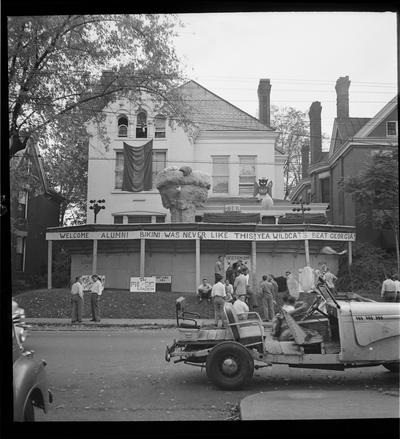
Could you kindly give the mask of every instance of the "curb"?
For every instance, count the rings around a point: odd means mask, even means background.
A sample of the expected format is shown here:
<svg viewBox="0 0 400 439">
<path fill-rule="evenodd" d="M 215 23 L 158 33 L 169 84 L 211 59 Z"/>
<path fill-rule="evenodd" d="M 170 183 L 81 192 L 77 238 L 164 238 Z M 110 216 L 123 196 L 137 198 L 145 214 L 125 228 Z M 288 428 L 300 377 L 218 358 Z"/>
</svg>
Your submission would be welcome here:
<svg viewBox="0 0 400 439">
<path fill-rule="evenodd" d="M 176 328 L 176 325 L 170 324 L 143 323 L 137 323 L 115 324 L 111 323 L 97 324 L 86 324 L 76 325 L 60 323 L 50 323 L 39 322 L 35 323 L 29 323 L 30 326 L 29 331 L 36 331 L 45 329 L 48 330 L 55 330 L 59 329 L 64 330 L 69 330 L 73 331 L 78 330 L 106 329 L 130 328 L 143 329 L 155 329 L 172 328 Z"/>
</svg>

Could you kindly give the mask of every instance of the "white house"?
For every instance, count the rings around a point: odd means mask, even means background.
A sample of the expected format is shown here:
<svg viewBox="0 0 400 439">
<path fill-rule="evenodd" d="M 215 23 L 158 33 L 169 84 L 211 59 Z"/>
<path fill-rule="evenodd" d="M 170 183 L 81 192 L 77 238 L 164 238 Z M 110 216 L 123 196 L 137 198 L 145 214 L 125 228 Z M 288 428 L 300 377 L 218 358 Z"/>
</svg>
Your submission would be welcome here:
<svg viewBox="0 0 400 439">
<path fill-rule="evenodd" d="M 160 194 L 155 187 L 155 177 L 158 172 L 168 166 L 189 166 L 196 170 L 203 171 L 211 176 L 212 184 L 209 194 L 210 199 L 232 197 L 253 198 L 254 182 L 262 177 L 266 177 L 273 182 L 272 194 L 274 199 L 282 199 L 284 194 L 283 167 L 286 156 L 275 147 L 276 131 L 270 127 L 270 80 L 260 80 L 258 91 L 261 121 L 246 113 L 213 93 L 194 81 L 190 81 L 180 87 L 179 92 L 188 108 L 187 118 L 193 123 L 192 129 L 186 131 L 174 120 L 164 115 L 154 101 L 150 97 L 139 107 L 125 98 L 119 99 L 104 109 L 106 116 L 105 125 L 110 142 L 107 146 L 97 134 L 94 126 L 89 126 L 88 130 L 91 135 L 89 144 L 88 187 L 88 200 L 105 200 L 105 209 L 98 213 L 97 223 L 108 224 L 118 224 L 156 222 L 169 222 L 169 211 L 162 206 Z M 134 147 L 141 146 L 153 140 L 153 164 L 152 175 L 153 187 L 149 190 L 137 192 L 122 191 L 122 180 L 124 161 L 123 146 L 124 142 Z M 88 202 L 87 222 L 92 224 L 95 218 Z"/>
</svg>

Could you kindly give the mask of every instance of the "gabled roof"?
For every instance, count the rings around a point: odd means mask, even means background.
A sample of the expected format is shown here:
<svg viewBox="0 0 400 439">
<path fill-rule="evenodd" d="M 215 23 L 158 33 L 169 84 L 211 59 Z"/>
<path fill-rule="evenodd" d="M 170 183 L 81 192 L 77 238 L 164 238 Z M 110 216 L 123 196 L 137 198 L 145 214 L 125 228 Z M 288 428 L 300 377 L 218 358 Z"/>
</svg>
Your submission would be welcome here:
<svg viewBox="0 0 400 439">
<path fill-rule="evenodd" d="M 224 130 L 233 131 L 274 131 L 272 128 L 265 125 L 256 118 L 241 110 L 194 81 L 191 80 L 177 88 L 182 95 L 186 103 L 190 108 L 188 116 L 201 130 L 208 131 Z"/>
<path fill-rule="evenodd" d="M 41 157 L 37 146 L 31 143 L 30 142 L 23 152 L 19 161 L 18 166 L 21 166 L 24 162 L 30 158 L 35 165 L 40 182 L 42 187 L 43 193 L 56 199 L 60 202 L 65 201 L 65 198 L 55 190 L 49 187 L 48 181 L 43 167 L 43 162 Z"/>
<path fill-rule="evenodd" d="M 370 135 L 375 129 L 379 125 L 383 122 L 398 105 L 398 97 L 396 96 L 390 100 L 374 117 L 370 119 L 370 122 L 360 129 L 356 137 L 360 138 L 361 137 L 366 137 Z"/>
<path fill-rule="evenodd" d="M 336 151 L 338 147 L 342 144 L 349 138 L 354 136 L 364 126 L 370 121 L 370 118 L 348 117 L 350 118 L 335 118 L 332 131 L 331 142 L 330 146 L 329 155 L 330 156 Z"/>
</svg>

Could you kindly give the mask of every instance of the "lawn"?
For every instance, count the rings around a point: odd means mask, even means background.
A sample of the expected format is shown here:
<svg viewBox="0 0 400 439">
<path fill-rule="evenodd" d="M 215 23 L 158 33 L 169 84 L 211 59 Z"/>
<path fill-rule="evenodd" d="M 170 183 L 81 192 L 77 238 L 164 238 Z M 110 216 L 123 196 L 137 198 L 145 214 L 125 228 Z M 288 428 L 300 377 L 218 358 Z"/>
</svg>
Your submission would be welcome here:
<svg viewBox="0 0 400 439">
<path fill-rule="evenodd" d="M 134 319 L 138 318 L 149 319 L 175 319 L 175 302 L 178 297 L 184 296 L 186 300 L 185 310 L 199 313 L 202 318 L 213 318 L 213 305 L 206 302 L 199 303 L 193 293 L 178 293 L 161 291 L 154 293 L 133 293 L 126 290 L 107 290 L 102 293 L 100 306 L 102 318 L 121 318 Z M 15 297 L 19 305 L 25 309 L 27 317 L 36 318 L 40 317 L 47 318 L 70 318 L 70 289 L 41 289 L 22 292 Z M 90 318 L 90 293 L 85 293 L 83 318 Z M 364 292 L 357 292 L 363 296 L 377 301 L 381 300 L 378 292 Z M 315 295 L 309 294 L 301 294 L 300 299 L 311 303 Z M 282 303 L 281 297 L 285 293 L 279 293 L 278 301 Z M 257 307 L 254 311 L 260 311 Z"/>
</svg>

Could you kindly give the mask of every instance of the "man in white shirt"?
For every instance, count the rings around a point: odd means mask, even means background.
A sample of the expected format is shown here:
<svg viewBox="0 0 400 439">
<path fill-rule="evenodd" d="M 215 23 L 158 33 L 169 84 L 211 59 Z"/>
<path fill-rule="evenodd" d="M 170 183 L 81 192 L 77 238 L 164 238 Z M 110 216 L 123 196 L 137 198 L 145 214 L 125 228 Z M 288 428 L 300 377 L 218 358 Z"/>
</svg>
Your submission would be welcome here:
<svg viewBox="0 0 400 439">
<path fill-rule="evenodd" d="M 387 302 L 395 302 L 396 300 L 396 286 L 395 282 L 392 277 L 392 276 L 388 275 L 382 284 L 381 295 L 382 298 Z"/>
<path fill-rule="evenodd" d="M 226 293 L 224 284 L 222 282 L 222 276 L 216 273 L 216 279 L 217 281 L 212 288 L 211 295 L 213 299 L 214 303 L 215 323 L 216 326 L 219 327 L 219 323 L 221 320 L 221 325 L 225 327 L 225 318 L 224 309 Z"/>
<path fill-rule="evenodd" d="M 92 317 L 91 321 L 100 322 L 99 304 L 98 302 L 103 290 L 103 288 L 102 284 L 98 275 L 93 275 L 92 278 L 93 282 L 94 282 L 91 288 L 91 307 Z"/>
<path fill-rule="evenodd" d="M 247 313 L 249 312 L 249 308 L 245 301 L 246 296 L 247 295 L 242 293 L 238 295 L 238 299 L 234 302 L 233 307 L 235 311 L 238 316 L 239 320 L 246 320 L 247 318 Z"/>
<path fill-rule="evenodd" d="M 81 276 L 77 276 L 74 283 L 71 288 L 71 301 L 72 307 L 71 320 L 71 324 L 82 323 L 82 318 L 83 296 L 83 288 L 81 278 Z"/>
</svg>

